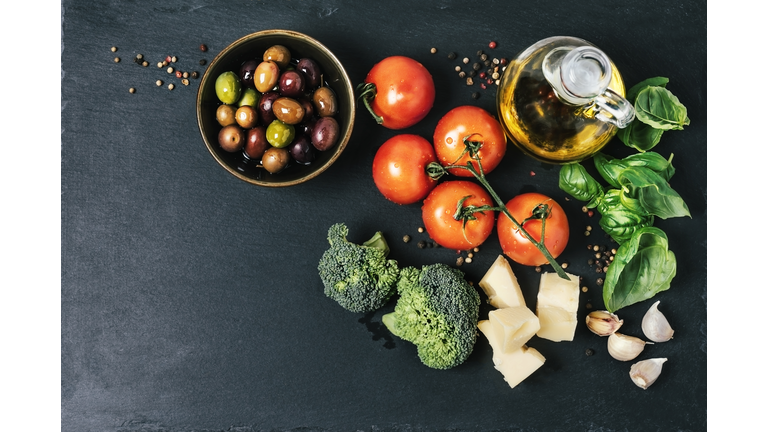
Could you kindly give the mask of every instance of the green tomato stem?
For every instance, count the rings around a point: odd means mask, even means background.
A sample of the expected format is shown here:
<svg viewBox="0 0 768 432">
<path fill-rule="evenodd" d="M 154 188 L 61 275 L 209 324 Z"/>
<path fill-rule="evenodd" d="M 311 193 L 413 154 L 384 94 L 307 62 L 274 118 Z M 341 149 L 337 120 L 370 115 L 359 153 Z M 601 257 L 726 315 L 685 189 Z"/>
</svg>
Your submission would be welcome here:
<svg viewBox="0 0 768 432">
<path fill-rule="evenodd" d="M 359 94 L 358 97 L 362 102 L 377 123 L 381 125 L 384 121 L 383 117 L 380 116 L 375 113 L 371 105 L 371 101 L 376 97 L 377 92 L 376 85 L 372 83 L 360 83 L 356 88 Z"/>
</svg>

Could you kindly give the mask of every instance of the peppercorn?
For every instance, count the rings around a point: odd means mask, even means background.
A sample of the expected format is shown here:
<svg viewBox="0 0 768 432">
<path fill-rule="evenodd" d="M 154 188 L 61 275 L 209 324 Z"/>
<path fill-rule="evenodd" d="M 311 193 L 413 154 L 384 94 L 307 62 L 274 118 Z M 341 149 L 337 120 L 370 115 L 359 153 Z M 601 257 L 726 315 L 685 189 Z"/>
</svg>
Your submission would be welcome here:
<svg viewBox="0 0 768 432">
<path fill-rule="evenodd" d="M 481 56 L 484 55 L 484 51 L 482 50 L 478 50 L 476 54 L 477 56 Z"/>
<path fill-rule="evenodd" d="M 458 257 L 456 261 L 456 265 L 459 266 L 461 266 L 465 261 L 463 257 Z"/>
<path fill-rule="evenodd" d="M 408 235 L 404 235 L 403 237 L 403 241 L 404 243 L 408 243 L 411 239 L 412 238 Z"/>
<path fill-rule="evenodd" d="M 487 87 L 485 83 L 481 83 L 480 85 L 481 89 L 486 89 Z"/>
<path fill-rule="evenodd" d="M 172 56 L 170 61 L 174 63 L 177 62 L 177 58 L 176 56 Z"/>
<path fill-rule="evenodd" d="M 163 63 L 162 62 L 158 62 L 157 65 L 158 68 L 162 68 L 163 67 Z"/>
<path fill-rule="evenodd" d="M 158 87 L 163 85 L 163 81 L 162 80 L 158 80 L 157 79 L 156 84 Z"/>
<path fill-rule="evenodd" d="M 148 62 L 147 61 L 143 61 L 141 65 L 144 67 L 147 67 L 148 66 Z"/>
<path fill-rule="evenodd" d="M 172 83 L 168 85 L 168 89 L 171 90 L 173 90 L 175 86 L 174 85 L 173 83 Z"/>
<path fill-rule="evenodd" d="M 472 258 L 471 257 L 467 257 L 464 261 L 464 262 L 469 264 L 470 263 L 472 262 Z"/>
<path fill-rule="evenodd" d="M 594 350 L 590 348 L 589 348 L 585 350 L 585 354 L 588 356 L 590 356 L 594 355 Z"/>
<path fill-rule="evenodd" d="M 542 268 L 541 266 L 537 266 L 536 265 L 535 270 L 537 273 L 541 273 L 542 272 Z"/>
<path fill-rule="evenodd" d="M 470 62 L 469 58 L 465 57 L 465 59 L 464 57 L 462 61 L 464 64 L 468 64 Z"/>
<path fill-rule="evenodd" d="M 169 67 L 165 70 L 170 74 L 173 73 L 174 70 L 173 67 Z"/>
<path fill-rule="evenodd" d="M 460 71 L 459 73 L 459 77 L 461 78 L 465 78 L 466 77 L 466 73 L 464 71 Z"/>
<path fill-rule="evenodd" d="M 596 284 L 599 285 L 603 285 L 604 281 L 604 279 L 603 278 L 599 278 L 596 280 Z"/>
<path fill-rule="evenodd" d="M 189 80 L 187 79 L 182 79 L 181 82 L 183 85 L 188 86 L 189 84 Z"/>
<path fill-rule="evenodd" d="M 477 92 L 473 92 L 471 96 L 474 99 L 478 99 L 480 98 L 480 94 Z"/>
<path fill-rule="evenodd" d="M 189 73 L 188 72 L 184 72 L 182 75 L 183 78 L 187 78 L 189 77 Z"/>
<path fill-rule="evenodd" d="M 471 77 L 475 77 L 476 76 L 476 72 L 475 70 L 471 70 L 466 74 Z"/>
<path fill-rule="evenodd" d="M 200 65 L 202 66 L 206 64 L 206 60 L 205 59 L 201 59 L 199 62 Z"/>
<path fill-rule="evenodd" d="M 563 269 L 567 269 L 569 264 L 566 262 L 565 262 L 561 264 L 561 268 Z"/>
<path fill-rule="evenodd" d="M 581 210 L 583 213 L 587 213 L 588 209 L 586 206 L 582 206 Z"/>
<path fill-rule="evenodd" d="M 458 55 L 454 52 L 450 52 L 447 57 L 448 57 L 448 59 L 452 60 L 456 58 L 457 56 Z"/>
<path fill-rule="evenodd" d="M 422 227 L 418 227 L 417 231 L 420 233 L 423 233 L 424 232 L 424 228 Z"/>
<path fill-rule="evenodd" d="M 581 291 L 586 293 L 587 291 L 588 293 L 588 288 L 587 286 L 583 286 L 581 289 Z"/>
<path fill-rule="evenodd" d="M 474 82 L 472 78 L 470 77 L 469 76 L 466 80 L 466 84 L 469 86 L 473 85 Z"/>
<path fill-rule="evenodd" d="M 194 79 L 198 78 L 199 75 L 197 71 L 193 71 L 191 74 L 191 78 L 195 78 Z"/>
<path fill-rule="evenodd" d="M 489 44 L 489 48 L 494 49 L 496 48 L 497 44 L 495 41 L 491 41 Z"/>
<path fill-rule="evenodd" d="M 172 60 L 171 56 L 166 56 L 165 61 L 165 62 L 170 63 Z"/>
<path fill-rule="evenodd" d="M 129 90 L 130 93 L 135 93 L 136 89 L 135 91 L 135 88 L 131 87 Z"/>
<path fill-rule="evenodd" d="M 473 248 L 473 252 L 476 253 L 480 252 L 479 251 L 479 249 L 480 248 L 477 247 Z"/>
<path fill-rule="evenodd" d="M 480 63 L 475 62 L 472 67 L 473 67 L 474 71 L 475 69 L 476 71 L 481 69 L 481 67 Z"/>
<path fill-rule="evenodd" d="M 433 47 L 433 48 L 430 49 L 430 52 L 433 54 L 437 53 L 437 49 Z"/>
<path fill-rule="evenodd" d="M 459 66 L 455 66 L 454 69 L 456 72 L 460 72 L 461 71 L 461 67 Z"/>
<path fill-rule="evenodd" d="M 115 57 L 114 60 L 115 63 L 119 63 L 120 62 L 120 58 L 119 57 Z"/>
<path fill-rule="evenodd" d="M 205 44 L 201 44 L 199 48 L 200 48 L 200 51 L 205 52 L 207 52 L 208 48 Z"/>
<path fill-rule="evenodd" d="M 418 248 L 422 249 L 426 248 L 426 242 L 424 240 L 420 240 L 417 244 Z"/>
<path fill-rule="evenodd" d="M 114 46 L 112 47 L 111 48 L 111 52 L 115 52 L 119 49 L 118 48 Z"/>
</svg>

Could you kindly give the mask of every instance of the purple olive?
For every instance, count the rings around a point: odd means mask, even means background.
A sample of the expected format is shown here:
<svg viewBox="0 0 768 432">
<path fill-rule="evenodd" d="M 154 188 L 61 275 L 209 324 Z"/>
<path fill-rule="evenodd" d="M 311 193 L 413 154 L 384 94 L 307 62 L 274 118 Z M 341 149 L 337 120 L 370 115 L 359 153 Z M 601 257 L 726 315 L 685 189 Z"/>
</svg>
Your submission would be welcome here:
<svg viewBox="0 0 768 432">
<path fill-rule="evenodd" d="M 251 159 L 260 160 L 266 150 L 271 146 L 266 138 L 266 126 L 260 125 L 248 130 L 244 150 L 245 154 Z"/>
<path fill-rule="evenodd" d="M 291 155 L 296 162 L 303 165 L 309 165 L 315 160 L 317 151 L 315 147 L 311 143 L 309 138 L 305 135 L 302 134 L 297 136 L 289 147 Z"/>
<path fill-rule="evenodd" d="M 247 87 L 254 88 L 254 84 L 253 80 L 254 76 L 254 72 L 259 63 L 254 59 L 245 61 L 242 65 L 239 72 L 239 76 L 243 86 Z"/>
<path fill-rule="evenodd" d="M 275 91 L 270 91 L 263 94 L 258 106 L 259 115 L 261 120 L 261 124 L 267 125 L 276 119 L 276 117 L 273 112 L 273 102 L 279 98 L 280 94 Z"/>
<path fill-rule="evenodd" d="M 304 79 L 302 74 L 295 70 L 289 70 L 282 73 L 278 81 L 279 90 L 282 95 L 293 98 L 297 98 L 303 95 L 304 91 Z"/>
<path fill-rule="evenodd" d="M 339 126 L 337 121 L 332 117 L 321 117 L 316 122 L 311 135 L 311 142 L 318 150 L 323 151 L 327 150 L 335 145 L 339 135 Z"/>
<path fill-rule="evenodd" d="M 307 58 L 303 58 L 298 61 L 296 68 L 299 71 L 305 76 L 305 89 L 309 91 L 318 87 L 321 83 L 321 76 L 322 74 L 319 65 L 314 60 Z"/>
</svg>

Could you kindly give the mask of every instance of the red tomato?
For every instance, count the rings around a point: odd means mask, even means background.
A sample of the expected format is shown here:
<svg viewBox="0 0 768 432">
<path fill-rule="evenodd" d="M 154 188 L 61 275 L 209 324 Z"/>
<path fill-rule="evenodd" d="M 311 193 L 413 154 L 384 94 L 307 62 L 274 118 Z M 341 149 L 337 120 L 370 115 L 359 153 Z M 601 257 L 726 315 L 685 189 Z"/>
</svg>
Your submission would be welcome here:
<svg viewBox="0 0 768 432">
<path fill-rule="evenodd" d="M 566 246 L 569 238 L 569 224 L 565 213 L 561 206 L 554 200 L 540 193 L 524 193 L 513 198 L 505 205 L 511 214 L 536 241 L 541 241 L 541 219 L 533 219 L 523 222 L 527 218 L 531 217 L 533 210 L 540 204 L 547 204 L 552 212 L 546 220 L 544 244 L 552 256 L 556 258 L 562 253 Z M 518 230 L 506 215 L 501 214 L 498 219 L 497 230 L 503 253 L 519 264 L 531 266 L 543 265 L 548 263 L 542 252 Z"/>
<path fill-rule="evenodd" d="M 471 157 L 468 153 L 462 154 L 466 150 L 465 139 L 483 143 L 478 153 L 485 173 L 489 173 L 499 165 L 506 152 L 507 146 L 507 139 L 501 124 L 484 109 L 474 106 L 460 106 L 453 109 L 441 118 L 435 130 L 433 140 L 438 159 L 443 166 L 454 165 L 466 166 Z M 464 177 L 473 177 L 472 173 L 464 169 L 452 169 L 448 171 L 453 175 Z M 473 161 L 473 166 L 479 171 L 477 163 Z"/>
<path fill-rule="evenodd" d="M 373 179 L 380 192 L 388 199 L 398 204 L 411 204 L 424 199 L 427 195 L 437 184 L 437 180 L 430 178 L 426 171 L 426 167 L 429 163 L 437 161 L 432 144 L 421 136 L 409 134 L 401 134 L 388 139 L 378 150 L 373 161 Z"/>
<path fill-rule="evenodd" d="M 470 196 L 462 203 L 462 207 L 472 206 L 493 206 L 492 197 L 479 185 L 470 181 L 460 180 L 453 180 L 441 183 L 427 196 L 422 207 L 422 215 L 426 230 L 431 238 L 440 245 L 446 248 L 458 250 L 466 250 L 481 245 L 489 236 L 494 227 L 495 219 L 495 212 L 490 210 L 473 213 L 475 220 L 468 220 L 465 227 L 462 221 L 454 219 L 458 203 L 465 197 Z"/>
<path fill-rule="evenodd" d="M 422 64 L 408 57 L 400 56 L 393 56 L 384 59 L 373 67 L 365 78 L 365 82 L 358 87 L 361 92 L 360 96 L 363 101 L 378 123 L 390 129 L 401 129 L 414 125 L 425 117 L 432 107 L 435 99 L 435 87 L 431 74 Z"/>
</svg>

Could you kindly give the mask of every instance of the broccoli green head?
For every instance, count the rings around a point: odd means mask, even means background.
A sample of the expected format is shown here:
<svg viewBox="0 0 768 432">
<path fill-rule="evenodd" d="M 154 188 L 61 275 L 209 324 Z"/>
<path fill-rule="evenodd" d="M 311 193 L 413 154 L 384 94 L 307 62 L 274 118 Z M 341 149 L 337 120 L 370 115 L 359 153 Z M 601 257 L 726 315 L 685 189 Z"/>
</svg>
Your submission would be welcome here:
<svg viewBox="0 0 768 432">
<path fill-rule="evenodd" d="M 358 313 L 369 312 L 379 309 L 395 294 L 399 268 L 396 261 L 387 259 L 389 248 L 381 232 L 377 232 L 371 239 L 360 245 L 347 241 L 348 227 L 341 222 L 330 227 L 327 238 L 330 246 L 323 254 L 318 265 L 319 274 L 323 284 L 325 295 L 334 300 L 347 310 Z"/>
<path fill-rule="evenodd" d="M 464 273 L 443 263 L 425 266 L 420 270 L 413 267 L 402 268 L 396 290 L 400 296 L 393 312 L 383 316 L 382 321 L 393 334 L 416 345 L 419 358 L 425 365 L 437 369 L 448 369 L 463 363 L 472 351 L 476 340 L 480 301 L 479 293 L 464 278 Z"/>
</svg>

